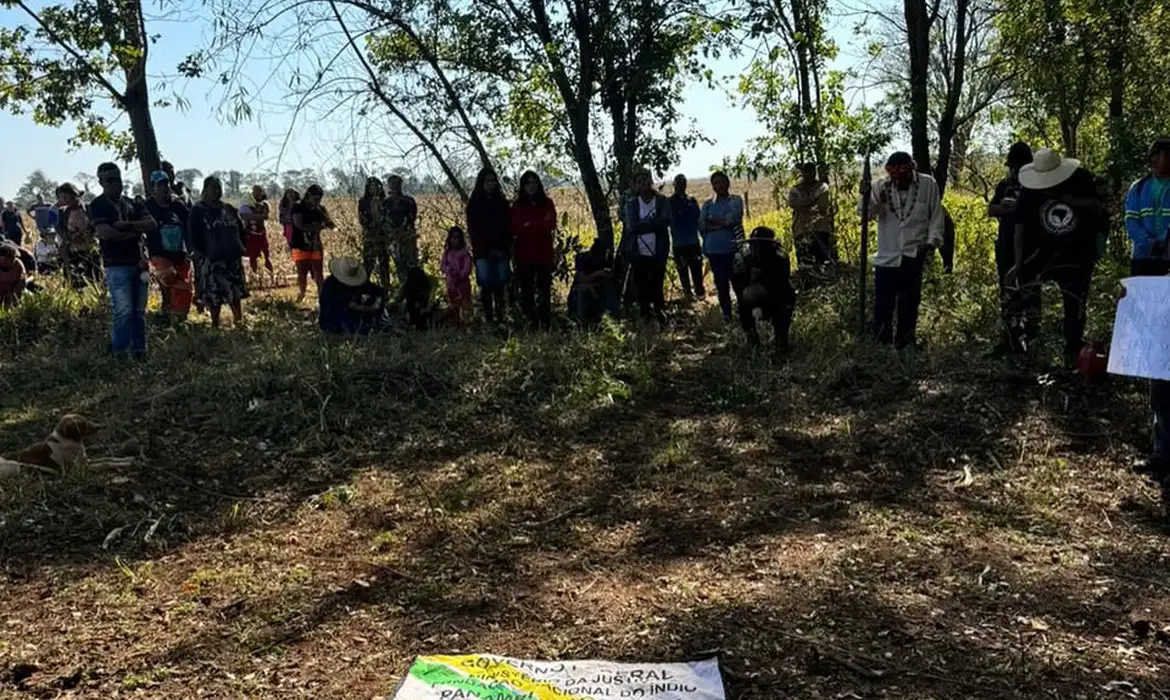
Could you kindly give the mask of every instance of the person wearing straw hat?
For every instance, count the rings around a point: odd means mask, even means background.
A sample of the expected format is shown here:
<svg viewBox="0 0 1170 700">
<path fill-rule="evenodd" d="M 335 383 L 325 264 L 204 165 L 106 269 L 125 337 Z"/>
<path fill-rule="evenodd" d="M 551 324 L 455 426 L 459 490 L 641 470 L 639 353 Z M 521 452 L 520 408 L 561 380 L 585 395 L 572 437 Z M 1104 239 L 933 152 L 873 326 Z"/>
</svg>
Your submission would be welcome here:
<svg viewBox="0 0 1170 700">
<path fill-rule="evenodd" d="M 928 253 L 943 244 L 945 224 L 939 189 L 936 181 L 929 174 L 918 172 L 910 153 L 896 152 L 886 162 L 887 179 L 874 186 L 863 180 L 860 185 L 861 196 L 869 198 L 869 216 L 877 221 L 877 252 L 874 258 L 874 330 L 877 341 L 882 344 L 893 344 L 899 351 L 915 347 L 924 268 Z"/>
<path fill-rule="evenodd" d="M 1022 187 L 1015 209 L 1014 265 L 1007 277 L 1016 299 L 1014 317 L 1009 327 L 1009 337 L 1014 353 L 1027 352 L 1038 334 L 1042 304 L 1041 291 L 1044 282 L 1054 282 L 1060 289 L 1064 306 L 1063 333 L 1065 366 L 1075 367 L 1076 359 L 1082 347 L 1090 285 L 1097 254 L 1098 221 L 1102 208 L 1093 175 L 1075 159 L 1062 157 L 1052 149 L 1044 148 L 1035 152 L 1033 162 L 1020 168 L 1018 178 Z"/>
<path fill-rule="evenodd" d="M 322 285 L 319 298 L 319 326 L 325 333 L 333 335 L 368 334 L 380 328 L 387 296 L 386 289 L 371 282 L 363 262 L 346 256 L 331 259 L 329 266 L 330 275 Z"/>
</svg>

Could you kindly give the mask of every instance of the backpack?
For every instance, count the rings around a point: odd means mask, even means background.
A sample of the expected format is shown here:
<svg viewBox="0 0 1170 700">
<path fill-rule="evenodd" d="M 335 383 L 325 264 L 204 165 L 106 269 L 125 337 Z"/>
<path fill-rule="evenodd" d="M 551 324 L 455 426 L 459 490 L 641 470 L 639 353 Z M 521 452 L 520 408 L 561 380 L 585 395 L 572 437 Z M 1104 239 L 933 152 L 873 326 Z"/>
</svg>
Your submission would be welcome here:
<svg viewBox="0 0 1170 700">
<path fill-rule="evenodd" d="M 175 224 L 167 224 L 160 227 L 160 235 L 162 247 L 165 251 L 172 253 L 182 252 L 184 248 L 183 228 Z"/>
</svg>

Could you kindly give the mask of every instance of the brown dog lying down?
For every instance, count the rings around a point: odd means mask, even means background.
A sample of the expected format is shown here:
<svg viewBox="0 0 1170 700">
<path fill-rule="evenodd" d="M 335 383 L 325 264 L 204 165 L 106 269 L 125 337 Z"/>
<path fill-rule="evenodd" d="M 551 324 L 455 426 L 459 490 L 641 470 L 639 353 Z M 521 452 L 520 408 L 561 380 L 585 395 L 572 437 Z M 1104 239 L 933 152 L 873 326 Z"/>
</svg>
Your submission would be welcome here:
<svg viewBox="0 0 1170 700">
<path fill-rule="evenodd" d="M 61 473 L 67 468 L 85 462 L 86 456 L 84 441 L 100 429 L 99 425 L 77 414 L 67 414 L 61 418 L 53 432 L 44 440 L 15 453 L 7 454 L 0 457 L 0 478 L 7 477 L 29 468 L 40 471 L 52 473 Z"/>
</svg>

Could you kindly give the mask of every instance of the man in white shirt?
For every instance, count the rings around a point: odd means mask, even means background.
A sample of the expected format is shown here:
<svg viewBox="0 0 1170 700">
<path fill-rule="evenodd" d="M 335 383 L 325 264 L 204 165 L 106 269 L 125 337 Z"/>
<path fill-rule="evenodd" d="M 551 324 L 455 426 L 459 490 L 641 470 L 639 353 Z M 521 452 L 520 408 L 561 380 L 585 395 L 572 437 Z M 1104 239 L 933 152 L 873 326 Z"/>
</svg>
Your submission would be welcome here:
<svg viewBox="0 0 1170 700">
<path fill-rule="evenodd" d="M 863 180 L 860 187 L 862 197 L 869 197 L 869 218 L 877 222 L 877 252 L 874 258 L 874 332 L 879 343 L 895 345 L 898 350 L 914 346 L 921 295 L 924 266 L 928 252 L 942 244 L 944 233 L 944 215 L 937 183 L 931 176 L 918 172 L 911 156 L 903 151 L 890 156 L 886 164 L 888 178 L 874 185 Z"/>
</svg>

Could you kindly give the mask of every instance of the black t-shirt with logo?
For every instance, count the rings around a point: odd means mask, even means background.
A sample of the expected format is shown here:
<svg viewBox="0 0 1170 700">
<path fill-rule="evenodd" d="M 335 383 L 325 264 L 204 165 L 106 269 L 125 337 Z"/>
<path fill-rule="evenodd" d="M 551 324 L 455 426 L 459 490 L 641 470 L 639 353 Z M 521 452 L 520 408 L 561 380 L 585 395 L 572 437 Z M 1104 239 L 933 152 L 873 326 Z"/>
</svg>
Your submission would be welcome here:
<svg viewBox="0 0 1170 700">
<path fill-rule="evenodd" d="M 113 201 L 104 194 L 98 196 L 89 204 L 87 213 L 91 223 L 95 228 L 102 224 L 112 225 L 118 222 L 135 222 L 145 220 L 149 216 L 144 206 L 124 196 Z M 143 236 L 139 234 L 124 239 L 114 240 L 101 240 L 99 244 L 103 263 L 107 267 L 134 266 L 143 268 L 145 260 L 143 253 Z"/>
<path fill-rule="evenodd" d="M 1096 236 L 1098 228 L 1098 212 L 1076 208 L 1064 201 L 1066 197 L 1088 199 L 1097 198 L 1096 186 L 1092 174 L 1084 168 L 1078 168 L 1068 179 L 1056 186 L 1043 190 L 1021 189 L 1017 203 L 1015 222 L 1023 226 L 1025 237 L 1025 248 L 1053 256 L 1081 261 L 1092 260 L 1096 257 Z"/>
</svg>

